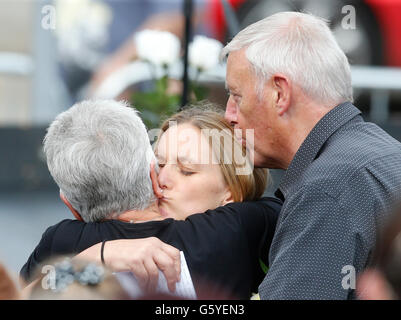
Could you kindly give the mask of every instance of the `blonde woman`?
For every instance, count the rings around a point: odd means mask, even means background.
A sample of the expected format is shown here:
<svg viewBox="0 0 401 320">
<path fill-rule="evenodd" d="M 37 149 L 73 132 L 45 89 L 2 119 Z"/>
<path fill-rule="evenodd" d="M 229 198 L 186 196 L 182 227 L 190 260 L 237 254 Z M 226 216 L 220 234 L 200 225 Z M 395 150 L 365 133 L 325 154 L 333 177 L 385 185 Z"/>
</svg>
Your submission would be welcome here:
<svg viewBox="0 0 401 320">
<path fill-rule="evenodd" d="M 268 169 L 256 168 L 254 170 L 244 147 L 235 139 L 233 130 L 216 107 L 211 104 L 190 108 L 176 114 L 164 121 L 155 148 L 155 153 L 160 167 L 159 178 L 159 184 L 164 192 L 159 204 L 159 209 L 167 215 L 179 220 L 185 219 L 191 214 L 213 209 L 231 202 L 237 202 L 257 200 L 261 197 L 266 187 L 268 176 Z"/>
<path fill-rule="evenodd" d="M 193 108 L 177 114 L 164 123 L 155 148 L 160 167 L 159 174 L 157 178 L 152 170 L 150 175 L 155 191 L 160 186 L 163 196 L 145 209 L 135 208 L 121 212 L 111 212 L 109 217 L 100 221 L 87 223 L 75 220 L 65 220 L 47 230 L 38 246 L 32 254 L 20 274 L 27 280 L 35 267 L 44 259 L 58 254 L 75 254 L 82 252 L 79 257 L 99 261 L 103 258 L 105 265 L 116 271 L 132 271 L 140 278 L 155 274 L 154 266 L 147 260 L 132 267 L 133 249 L 148 241 L 144 238 L 155 237 L 176 248 L 183 251 L 199 298 L 211 298 L 222 291 L 228 296 L 247 300 L 264 277 L 264 272 L 260 264 L 260 259 L 267 265 L 267 257 L 281 203 L 277 199 L 267 198 L 259 199 L 266 187 L 267 173 L 264 169 L 253 169 L 248 157 L 240 157 L 244 150 L 242 146 L 234 137 L 232 128 L 227 124 L 221 114 L 215 111 Z M 101 143 L 108 137 L 103 133 L 95 146 L 102 148 L 102 159 L 106 164 L 116 160 L 115 154 L 124 157 L 123 153 L 130 149 L 129 141 L 119 144 L 114 143 L 111 147 L 122 149 L 106 152 Z M 118 117 L 116 107 L 105 109 L 103 124 L 118 126 L 124 119 Z M 61 127 L 63 134 L 68 135 L 62 141 L 75 137 L 73 128 L 67 129 L 60 116 L 56 125 Z M 205 134 L 205 129 L 216 129 L 220 143 L 213 144 L 214 135 Z M 84 110 L 77 110 L 77 117 L 84 118 L 83 112 L 94 112 L 88 105 Z M 122 169 L 126 175 L 132 168 L 130 163 L 123 163 Z M 99 182 L 92 188 L 108 185 L 113 177 L 105 177 L 107 185 Z M 78 217 L 83 214 L 67 203 Z M 91 159 L 98 150 L 94 147 L 90 149 Z M 93 115 L 90 119 L 92 128 L 96 125 Z M 57 182 L 62 190 L 62 179 L 58 176 Z M 148 148 L 144 145 L 136 147 L 138 155 L 141 148 Z M 88 148 L 80 148 L 80 152 L 86 153 Z M 207 296 L 201 289 L 207 286 Z M 133 187 L 130 192 L 141 192 Z M 101 128 L 96 128 L 98 136 Z M 223 154 L 231 155 L 231 160 Z M 94 172 L 99 180 L 99 172 Z M 114 239 L 138 239 L 134 240 L 118 240 Z M 107 190 L 110 194 L 116 190 Z M 86 126 L 79 126 L 83 131 Z M 55 153 L 58 158 L 61 153 Z M 82 220 L 87 221 L 83 215 Z"/>
</svg>

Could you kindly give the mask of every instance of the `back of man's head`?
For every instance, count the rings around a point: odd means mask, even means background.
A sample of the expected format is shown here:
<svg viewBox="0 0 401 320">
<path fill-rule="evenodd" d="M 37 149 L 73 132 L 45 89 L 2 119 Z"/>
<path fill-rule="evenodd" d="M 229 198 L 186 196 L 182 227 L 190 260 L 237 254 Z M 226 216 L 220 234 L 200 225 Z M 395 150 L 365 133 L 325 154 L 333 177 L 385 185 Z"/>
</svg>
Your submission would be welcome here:
<svg viewBox="0 0 401 320">
<path fill-rule="evenodd" d="M 296 84 L 301 87 L 308 96 L 320 103 L 330 105 L 353 100 L 350 68 L 347 58 L 337 43 L 326 22 L 322 19 L 309 14 L 294 12 L 280 12 L 252 24 L 241 31 L 223 48 L 222 55 L 226 56 L 231 52 L 245 49 L 246 56 L 259 80 L 259 94 L 265 82 L 273 75 L 278 73 L 283 74 Z"/>
<path fill-rule="evenodd" d="M 150 163 L 154 157 L 145 126 L 135 110 L 124 103 L 111 100 L 99 100 L 97 101 L 85 101 L 78 103 L 59 115 L 50 126 L 44 140 L 44 150 L 49 170 L 64 196 L 75 210 L 79 212 L 85 222 L 98 221 L 115 216 L 127 210 L 143 210 L 153 201 L 153 194 L 151 182 L 149 175 Z"/>
</svg>

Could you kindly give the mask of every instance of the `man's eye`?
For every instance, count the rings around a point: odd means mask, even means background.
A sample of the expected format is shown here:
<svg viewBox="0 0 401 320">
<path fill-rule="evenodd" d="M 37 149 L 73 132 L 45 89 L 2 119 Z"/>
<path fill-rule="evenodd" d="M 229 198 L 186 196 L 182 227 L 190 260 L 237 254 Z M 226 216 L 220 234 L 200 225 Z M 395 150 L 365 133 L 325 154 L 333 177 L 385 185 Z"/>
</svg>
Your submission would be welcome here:
<svg viewBox="0 0 401 320">
<path fill-rule="evenodd" d="M 241 98 L 239 95 L 235 95 L 234 93 L 233 97 L 236 102 L 238 102 L 242 99 Z"/>
<path fill-rule="evenodd" d="M 241 96 L 235 93 L 229 92 L 227 92 L 227 93 L 230 99 L 231 97 L 236 103 L 240 102 L 240 100 Z"/>
<path fill-rule="evenodd" d="M 163 163 L 159 163 L 158 166 L 159 164 L 159 168 L 162 168 L 166 165 Z"/>
</svg>

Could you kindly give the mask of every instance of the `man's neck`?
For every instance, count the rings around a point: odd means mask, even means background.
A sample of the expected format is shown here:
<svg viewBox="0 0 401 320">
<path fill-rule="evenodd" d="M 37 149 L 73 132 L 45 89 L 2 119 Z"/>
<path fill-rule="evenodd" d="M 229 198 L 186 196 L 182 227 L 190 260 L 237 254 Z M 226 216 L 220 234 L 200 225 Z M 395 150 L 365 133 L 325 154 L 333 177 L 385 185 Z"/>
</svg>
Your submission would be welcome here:
<svg viewBox="0 0 401 320">
<path fill-rule="evenodd" d="M 308 102 L 310 103 L 304 105 L 300 111 L 296 119 L 292 124 L 291 129 L 287 131 L 290 132 L 290 137 L 287 139 L 288 143 L 289 150 L 287 150 L 286 169 L 289 165 L 302 144 L 312 130 L 316 125 L 334 106 L 322 106 L 313 102 Z"/>
<path fill-rule="evenodd" d="M 143 210 L 130 210 L 123 213 L 119 215 L 116 219 L 122 221 L 134 223 L 139 222 L 145 222 L 155 220 L 163 220 L 164 218 L 160 213 L 158 208 L 157 201 L 156 201 L 147 208 Z"/>
</svg>

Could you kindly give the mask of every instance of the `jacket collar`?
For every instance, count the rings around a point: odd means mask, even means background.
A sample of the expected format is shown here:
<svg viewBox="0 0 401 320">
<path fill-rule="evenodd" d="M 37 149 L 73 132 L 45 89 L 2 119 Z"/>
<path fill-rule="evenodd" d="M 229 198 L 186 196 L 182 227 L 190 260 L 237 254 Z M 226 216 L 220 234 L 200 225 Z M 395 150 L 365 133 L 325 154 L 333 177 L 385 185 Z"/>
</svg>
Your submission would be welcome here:
<svg viewBox="0 0 401 320">
<path fill-rule="evenodd" d="M 276 192 L 276 196 L 284 200 L 288 193 L 291 186 L 299 179 L 302 174 L 317 156 L 325 143 L 334 133 L 355 117 L 362 112 L 349 102 L 345 102 L 335 107 L 320 120 L 311 131 L 299 148 L 289 166 Z"/>
</svg>

